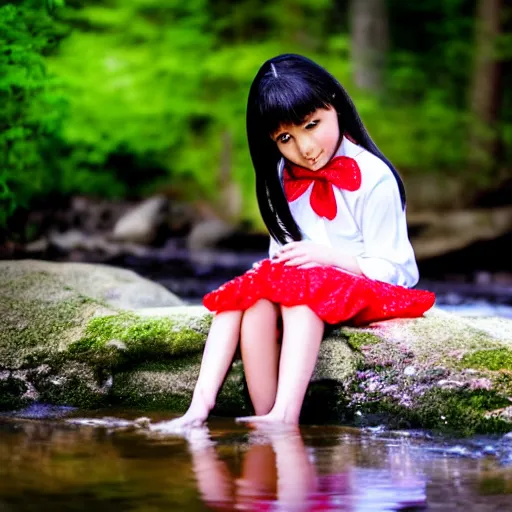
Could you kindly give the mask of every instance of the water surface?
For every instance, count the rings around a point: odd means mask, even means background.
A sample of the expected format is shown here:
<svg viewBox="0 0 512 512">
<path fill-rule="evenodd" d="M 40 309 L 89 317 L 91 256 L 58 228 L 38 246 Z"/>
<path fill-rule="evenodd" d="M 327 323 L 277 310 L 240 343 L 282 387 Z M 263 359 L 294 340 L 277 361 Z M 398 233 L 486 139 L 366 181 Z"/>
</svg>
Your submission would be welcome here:
<svg viewBox="0 0 512 512">
<path fill-rule="evenodd" d="M 40 419 L 0 418 L 0 511 L 159 511 L 248 510 L 377 512 L 399 510 L 466 511 L 512 511 L 512 436 L 497 438 L 475 438 L 463 441 L 434 437 L 422 432 L 390 432 L 380 429 L 363 430 L 324 426 L 304 426 L 299 429 L 257 429 L 238 424 L 229 419 L 212 419 L 206 429 L 197 429 L 185 436 L 154 433 L 133 423 L 135 414 L 118 412 L 114 418 L 106 418 L 100 413 L 86 417 L 66 412 L 65 417 Z M 162 415 L 151 415 L 152 424 L 163 419 Z"/>
</svg>

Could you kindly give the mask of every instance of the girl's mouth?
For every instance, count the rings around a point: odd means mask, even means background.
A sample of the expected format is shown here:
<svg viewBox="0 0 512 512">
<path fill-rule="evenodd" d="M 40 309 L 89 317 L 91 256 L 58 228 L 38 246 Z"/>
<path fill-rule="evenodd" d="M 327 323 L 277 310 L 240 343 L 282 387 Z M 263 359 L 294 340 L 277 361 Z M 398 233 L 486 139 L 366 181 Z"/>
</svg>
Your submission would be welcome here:
<svg viewBox="0 0 512 512">
<path fill-rule="evenodd" d="M 316 165 L 316 164 L 318 161 L 320 157 L 322 152 L 320 152 L 315 158 L 311 159 L 310 160 L 310 161 L 312 165 Z"/>
</svg>

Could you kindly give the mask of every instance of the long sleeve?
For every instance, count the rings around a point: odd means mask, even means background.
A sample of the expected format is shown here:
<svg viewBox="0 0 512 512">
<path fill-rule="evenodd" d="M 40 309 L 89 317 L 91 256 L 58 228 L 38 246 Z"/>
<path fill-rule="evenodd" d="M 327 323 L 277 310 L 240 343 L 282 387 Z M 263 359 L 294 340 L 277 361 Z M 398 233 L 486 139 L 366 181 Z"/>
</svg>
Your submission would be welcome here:
<svg viewBox="0 0 512 512">
<path fill-rule="evenodd" d="M 366 193 L 360 226 L 364 245 L 364 253 L 356 258 L 365 277 L 407 287 L 412 287 L 418 282 L 419 276 L 413 250 L 408 237 L 405 213 L 402 208 L 399 192 L 395 178 L 386 166 L 386 172 L 378 173 L 378 178 Z"/>
</svg>

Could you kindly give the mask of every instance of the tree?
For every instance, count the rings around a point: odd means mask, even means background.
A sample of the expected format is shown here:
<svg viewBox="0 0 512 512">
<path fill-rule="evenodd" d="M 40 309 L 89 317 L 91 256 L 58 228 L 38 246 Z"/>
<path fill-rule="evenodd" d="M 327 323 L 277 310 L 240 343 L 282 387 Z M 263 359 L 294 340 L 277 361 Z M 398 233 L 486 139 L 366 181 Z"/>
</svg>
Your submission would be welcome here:
<svg viewBox="0 0 512 512">
<path fill-rule="evenodd" d="M 389 45 L 389 32 L 386 0 L 352 0 L 350 5 L 352 58 L 354 70 L 354 81 L 360 88 L 376 92 L 382 91 L 383 86 L 383 75 L 386 57 Z"/>
<path fill-rule="evenodd" d="M 479 0 L 477 12 L 475 57 L 470 95 L 470 102 L 472 117 L 470 140 L 470 163 L 476 168 L 487 168 L 491 167 L 496 152 L 498 140 L 497 125 L 502 98 L 501 77 L 501 64 L 497 51 L 497 42 L 501 34 L 501 19 L 503 0 Z"/>
</svg>

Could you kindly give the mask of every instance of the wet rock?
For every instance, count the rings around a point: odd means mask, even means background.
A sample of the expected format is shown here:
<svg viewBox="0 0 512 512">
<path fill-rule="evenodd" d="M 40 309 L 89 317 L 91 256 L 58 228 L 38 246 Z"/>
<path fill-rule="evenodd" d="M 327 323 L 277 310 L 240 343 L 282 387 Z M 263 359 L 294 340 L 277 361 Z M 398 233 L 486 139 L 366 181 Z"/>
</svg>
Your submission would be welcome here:
<svg viewBox="0 0 512 512">
<path fill-rule="evenodd" d="M 417 371 L 415 367 L 413 366 L 407 366 L 404 370 L 404 375 L 409 376 L 413 376 L 415 375 Z"/>
<path fill-rule="evenodd" d="M 165 408 L 171 412 L 184 411 L 189 403 L 199 370 L 202 352 L 212 316 L 200 306 L 162 307 L 170 297 L 153 288 L 152 300 L 142 299 L 144 281 L 128 272 L 91 265 L 50 264 L 41 262 L 0 262 L 0 408 L 15 408 L 37 399 L 52 404 L 94 408 L 113 404 L 141 408 Z M 388 321 L 361 328 L 342 327 L 333 330 L 322 343 L 318 360 L 304 406 L 303 421 L 355 422 L 357 410 L 368 424 L 373 418 L 396 428 L 431 428 L 467 434 L 477 432 L 505 432 L 512 429 L 509 398 L 512 394 L 512 321 L 503 319 L 466 319 L 433 309 L 422 318 Z M 236 359 L 219 396 L 216 413 L 234 415 L 251 412 L 241 361 Z M 135 294 L 137 307 L 121 307 L 118 294 Z M 118 293 L 105 293 L 113 276 L 119 284 Z M 124 280 L 133 285 L 122 289 Z M 139 308 L 150 301 L 151 307 Z"/>
<path fill-rule="evenodd" d="M 443 389 L 451 389 L 462 388 L 466 386 L 466 383 L 456 380 L 443 379 L 437 382 L 437 386 Z"/>
<path fill-rule="evenodd" d="M 141 244 L 149 244 L 154 240 L 159 224 L 165 221 L 164 209 L 167 205 L 167 199 L 162 196 L 156 196 L 146 200 L 132 209 L 119 219 L 115 225 L 111 235 L 112 239 L 117 241 L 130 242 Z"/>
</svg>

